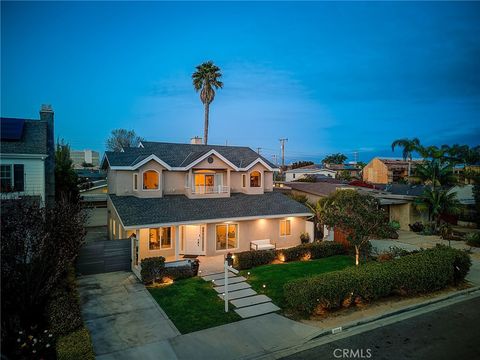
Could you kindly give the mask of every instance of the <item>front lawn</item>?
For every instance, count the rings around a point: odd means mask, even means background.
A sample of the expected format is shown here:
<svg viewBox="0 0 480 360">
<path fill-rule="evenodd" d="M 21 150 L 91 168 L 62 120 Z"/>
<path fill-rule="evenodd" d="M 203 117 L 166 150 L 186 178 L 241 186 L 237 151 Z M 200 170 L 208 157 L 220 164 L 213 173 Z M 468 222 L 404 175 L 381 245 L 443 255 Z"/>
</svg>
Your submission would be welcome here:
<svg viewBox="0 0 480 360">
<path fill-rule="evenodd" d="M 175 281 L 173 284 L 160 287 L 152 287 L 148 289 L 151 294 L 168 316 L 177 328 L 182 334 L 217 326 L 240 320 L 240 316 L 234 313 L 232 305 L 228 313 L 224 313 L 224 301 L 219 298 L 211 283 L 203 280 L 197 277 Z"/>
<path fill-rule="evenodd" d="M 343 269 L 354 264 L 354 258 L 344 255 L 338 255 L 322 259 L 307 261 L 300 261 L 278 264 L 265 265 L 256 267 L 249 270 L 242 271 L 241 275 L 247 278 L 248 283 L 252 286 L 252 288 L 260 294 L 264 294 L 271 298 L 275 304 L 283 308 L 285 307 L 285 301 L 283 291 L 283 285 L 289 281 L 297 279 Z M 265 289 L 262 285 L 266 285 Z"/>
</svg>

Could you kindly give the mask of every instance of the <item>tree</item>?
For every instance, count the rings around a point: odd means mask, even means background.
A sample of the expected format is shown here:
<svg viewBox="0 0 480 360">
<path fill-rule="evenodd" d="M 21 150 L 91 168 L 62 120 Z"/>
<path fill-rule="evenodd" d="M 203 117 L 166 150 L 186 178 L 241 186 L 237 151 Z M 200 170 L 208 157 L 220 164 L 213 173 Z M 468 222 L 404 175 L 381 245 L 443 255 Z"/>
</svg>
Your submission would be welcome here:
<svg viewBox="0 0 480 360">
<path fill-rule="evenodd" d="M 83 168 L 91 168 L 95 166 L 91 163 L 88 163 L 84 161 L 85 162 L 81 162 L 83 163 L 81 164 Z"/>
<path fill-rule="evenodd" d="M 450 185 L 454 185 L 457 181 L 457 177 L 453 173 L 452 167 L 447 163 L 442 163 L 435 159 L 431 159 L 433 160 L 428 160 L 423 163 L 416 166 L 414 179 L 416 179 L 421 182 L 428 185 L 432 185 L 434 189 L 436 186 Z"/>
<path fill-rule="evenodd" d="M 62 140 L 56 142 L 57 144 L 55 154 L 55 196 L 56 200 L 64 199 L 71 202 L 79 202 L 78 177 L 74 170 L 72 161 L 70 155 L 70 147 Z"/>
<path fill-rule="evenodd" d="M 314 165 L 314 162 L 310 161 L 299 161 L 297 162 L 293 162 L 290 167 L 293 169 L 299 168 L 311 165 Z"/>
<path fill-rule="evenodd" d="M 408 176 L 412 175 L 411 174 L 411 170 L 412 154 L 414 151 L 418 151 L 420 146 L 420 142 L 418 138 L 414 138 L 410 140 L 406 138 L 402 139 L 399 139 L 394 141 L 391 146 L 392 148 L 392 153 L 395 149 L 395 147 L 399 147 L 403 148 L 402 155 L 404 161 L 408 161 Z"/>
<path fill-rule="evenodd" d="M 338 173 L 337 174 L 337 179 L 339 179 L 349 181 L 352 179 L 351 173 L 347 170 L 343 170 Z"/>
<path fill-rule="evenodd" d="M 204 114 L 204 144 L 208 144 L 209 111 L 209 107 L 215 97 L 215 89 L 223 88 L 223 83 L 219 79 L 223 76 L 220 72 L 220 68 L 215 65 L 212 61 L 207 61 L 197 66 L 195 71 L 192 75 L 193 85 L 196 92 L 200 92 L 200 98 L 204 106 L 205 113 Z"/>
<path fill-rule="evenodd" d="M 68 266 L 73 263 L 76 258 L 85 235 L 84 223 L 85 215 L 79 204 L 75 204 L 62 200 L 56 201 L 54 206 L 41 208 L 37 202 L 24 200 L 18 200 L 2 204 L 1 239 L 1 286 L 2 300 L 1 304 L 2 318 L 2 345 L 12 339 L 16 342 L 16 337 L 13 331 L 26 328 L 32 325 L 45 326 L 45 321 L 43 317 L 46 303 L 52 291 L 63 276 Z"/>
<path fill-rule="evenodd" d="M 371 195 L 361 194 L 354 190 L 339 190 L 323 200 L 319 216 L 320 222 L 328 226 L 332 226 L 347 234 L 347 240 L 355 247 L 356 265 L 360 264 L 359 263 L 360 250 L 368 243 L 370 237 L 389 231 L 388 216 L 386 212 L 381 208 L 378 200 Z"/>
<path fill-rule="evenodd" d="M 348 157 L 343 154 L 339 153 L 335 153 L 337 154 L 332 154 L 325 157 L 322 161 L 322 163 L 327 164 L 343 164 L 346 160 L 347 158 Z"/>
<path fill-rule="evenodd" d="M 431 188 L 427 188 L 421 196 L 417 198 L 415 204 L 418 210 L 423 211 L 428 211 L 429 221 L 435 221 L 435 230 L 438 230 L 440 226 L 440 219 L 441 215 L 450 214 L 455 214 L 459 212 L 461 206 L 458 200 L 456 200 L 456 192 L 448 193 L 447 190 Z"/>
<path fill-rule="evenodd" d="M 129 147 L 138 147 L 141 141 L 145 140 L 144 138 L 137 136 L 134 130 L 118 129 L 113 129 L 110 136 L 106 142 L 106 146 L 107 150 L 112 151 L 120 151 Z"/>
</svg>

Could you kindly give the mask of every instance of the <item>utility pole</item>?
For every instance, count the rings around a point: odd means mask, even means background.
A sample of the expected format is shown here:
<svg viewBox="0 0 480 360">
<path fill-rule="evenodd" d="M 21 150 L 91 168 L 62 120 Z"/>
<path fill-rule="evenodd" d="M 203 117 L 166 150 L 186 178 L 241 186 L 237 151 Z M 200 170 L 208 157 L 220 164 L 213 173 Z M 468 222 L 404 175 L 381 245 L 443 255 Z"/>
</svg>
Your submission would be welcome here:
<svg viewBox="0 0 480 360">
<path fill-rule="evenodd" d="M 282 171 L 285 165 L 285 142 L 289 140 L 286 138 L 282 138 L 278 140 L 281 142 L 281 147 L 282 165 Z"/>
<path fill-rule="evenodd" d="M 257 152 L 260 156 L 260 151 L 262 148 L 261 147 L 257 147 Z"/>
<path fill-rule="evenodd" d="M 354 155 L 354 160 L 356 166 L 357 163 L 358 155 L 358 151 L 354 151 L 353 153 Z"/>
</svg>

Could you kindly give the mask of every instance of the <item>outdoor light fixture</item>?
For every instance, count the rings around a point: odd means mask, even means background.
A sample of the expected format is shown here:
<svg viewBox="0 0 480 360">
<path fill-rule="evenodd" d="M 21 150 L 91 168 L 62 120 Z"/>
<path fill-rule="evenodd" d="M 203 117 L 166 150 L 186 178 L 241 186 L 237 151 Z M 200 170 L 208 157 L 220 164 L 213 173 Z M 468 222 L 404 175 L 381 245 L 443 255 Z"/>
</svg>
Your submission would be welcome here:
<svg viewBox="0 0 480 360">
<path fill-rule="evenodd" d="M 263 284 L 262 287 L 265 288 L 266 288 L 266 284 Z"/>
<path fill-rule="evenodd" d="M 231 252 L 227 253 L 226 258 L 227 263 L 229 267 L 232 267 L 233 265 L 233 257 L 231 253 L 229 253 Z"/>
</svg>

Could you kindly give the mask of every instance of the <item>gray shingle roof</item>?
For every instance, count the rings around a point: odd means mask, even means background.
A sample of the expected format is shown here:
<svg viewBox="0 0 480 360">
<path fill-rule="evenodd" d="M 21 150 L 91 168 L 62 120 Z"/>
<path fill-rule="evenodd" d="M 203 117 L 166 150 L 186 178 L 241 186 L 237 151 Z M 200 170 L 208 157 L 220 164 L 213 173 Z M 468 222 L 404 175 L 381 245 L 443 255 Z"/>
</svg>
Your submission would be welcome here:
<svg viewBox="0 0 480 360">
<path fill-rule="evenodd" d="M 204 155 L 212 149 L 216 151 L 236 166 L 242 168 L 247 166 L 257 159 L 260 158 L 273 168 L 276 168 L 273 164 L 248 147 L 211 145 L 189 144 L 154 142 L 142 141 L 143 148 L 127 148 L 122 152 L 117 152 L 107 151 L 105 155 L 110 166 L 132 166 L 153 154 L 172 167 L 184 167 Z"/>
<path fill-rule="evenodd" d="M 35 120 L 25 120 L 24 123 L 23 134 L 19 141 L 13 140 L 9 141 L 5 140 L 1 140 L 1 145 L 0 152 L 6 154 L 47 154 L 47 124 L 45 121 Z M 2 121 L 2 117 L 0 121 Z"/>
<path fill-rule="evenodd" d="M 268 192 L 262 195 L 249 195 L 238 193 L 232 194 L 227 198 L 190 199 L 183 195 L 168 195 L 161 198 L 139 198 L 132 196 L 123 196 L 109 195 L 122 221 L 125 226 L 139 226 L 153 224 L 167 224 L 191 221 L 203 221 L 217 219 L 232 219 L 244 217 L 303 214 L 310 213 L 307 207 L 288 197 L 278 192 Z"/>
</svg>

